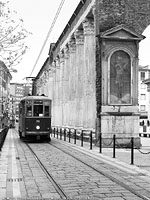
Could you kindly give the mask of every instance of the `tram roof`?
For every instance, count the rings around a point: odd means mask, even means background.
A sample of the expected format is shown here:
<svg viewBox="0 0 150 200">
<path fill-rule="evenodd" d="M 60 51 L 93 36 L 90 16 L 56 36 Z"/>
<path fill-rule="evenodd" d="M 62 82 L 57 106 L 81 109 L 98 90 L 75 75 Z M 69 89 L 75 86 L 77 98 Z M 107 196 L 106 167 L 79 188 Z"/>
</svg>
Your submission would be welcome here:
<svg viewBox="0 0 150 200">
<path fill-rule="evenodd" d="M 50 98 L 46 96 L 42 96 L 41 94 L 41 96 L 37 95 L 38 96 L 26 96 L 21 99 L 21 101 L 26 100 L 52 100 Z"/>
</svg>

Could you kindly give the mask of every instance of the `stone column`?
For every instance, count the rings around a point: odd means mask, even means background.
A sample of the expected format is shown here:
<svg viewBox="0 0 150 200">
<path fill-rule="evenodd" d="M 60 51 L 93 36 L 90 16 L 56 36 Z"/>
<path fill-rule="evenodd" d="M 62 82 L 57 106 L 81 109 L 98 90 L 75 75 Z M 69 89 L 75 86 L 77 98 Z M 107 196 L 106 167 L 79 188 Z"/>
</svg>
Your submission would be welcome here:
<svg viewBox="0 0 150 200">
<path fill-rule="evenodd" d="M 36 94 L 40 94 L 40 90 L 41 86 L 40 83 L 40 79 L 38 79 L 36 86 L 37 84 L 36 88 L 37 86 L 36 90 Z"/>
<path fill-rule="evenodd" d="M 75 52 L 76 50 L 76 46 L 74 37 L 73 39 L 72 37 L 69 43 L 68 42 L 70 55 L 69 59 L 70 63 L 69 61 L 69 72 L 70 70 L 69 79 L 69 103 L 70 101 L 69 109 L 70 107 L 69 113 L 70 117 L 69 118 L 69 126 L 73 126 L 74 128 L 75 120 L 75 99 L 74 101 L 75 95 L 75 75 L 74 77 L 75 73 L 76 59 L 75 55 L 76 56 Z"/>
<path fill-rule="evenodd" d="M 60 52 L 60 78 L 59 85 L 60 91 L 59 89 L 60 102 L 59 100 L 60 104 L 59 106 L 60 114 L 60 121 L 61 119 L 60 124 L 62 126 L 64 126 L 63 122 L 64 118 L 64 53 L 62 49 Z"/>
<path fill-rule="evenodd" d="M 48 72 L 48 95 L 52 100 L 53 98 L 53 94 L 54 96 L 53 91 L 53 83 L 54 79 L 53 81 L 54 77 L 53 79 L 54 73 L 53 72 L 52 63 L 49 67 Z"/>
<path fill-rule="evenodd" d="M 42 77 L 40 77 L 40 84 L 39 93 L 41 96 L 42 92 L 43 82 L 42 81 Z"/>
<path fill-rule="evenodd" d="M 86 98 L 85 97 L 84 110 L 84 124 L 86 128 L 95 128 L 96 110 L 96 87 L 96 73 L 95 68 L 96 70 L 95 55 L 95 35 L 94 20 L 92 19 L 87 19 L 83 22 L 84 36 L 84 66 L 85 72 L 84 70 L 85 78 L 84 76 L 85 84 L 85 89 L 84 93 Z"/>
<path fill-rule="evenodd" d="M 41 94 L 44 94 L 45 88 L 45 82 L 46 84 L 45 76 L 45 72 L 43 72 L 42 75 L 42 89 L 41 87 L 42 91 L 41 89 Z"/>
<path fill-rule="evenodd" d="M 53 93 L 52 104 L 52 125 L 57 125 L 56 120 L 56 115 L 55 117 L 56 113 L 57 98 L 56 83 L 56 64 L 55 60 L 54 60 L 51 65 L 51 66 L 53 70 L 53 89 L 52 87 L 53 92 L 51 93 Z"/>
<path fill-rule="evenodd" d="M 44 93 L 47 97 L 48 95 L 48 88 L 49 90 L 48 85 L 48 78 L 49 80 L 48 74 L 48 70 L 46 70 L 45 73 L 45 86 Z"/>
<path fill-rule="evenodd" d="M 56 109 L 55 118 L 57 122 L 56 121 L 56 125 L 58 125 L 59 127 L 61 119 L 60 110 L 61 110 L 60 107 L 60 97 L 61 99 L 60 93 L 61 95 L 60 88 L 60 60 L 58 55 L 55 60 L 56 62 L 56 92 L 55 90 L 56 94 Z"/>
<path fill-rule="evenodd" d="M 84 39 L 83 30 L 81 30 L 77 29 L 74 34 L 75 35 L 76 43 L 76 75 L 76 85 L 75 83 L 76 89 L 76 124 L 74 124 L 78 127 L 82 128 L 83 126 L 83 101 L 84 97 L 83 88 L 83 75 L 84 59 L 83 54 L 84 56 Z"/>
<path fill-rule="evenodd" d="M 68 124 L 69 120 L 69 92 L 68 94 L 69 86 L 69 73 L 70 75 L 69 70 L 69 49 L 67 44 L 64 49 L 64 80 L 63 78 L 64 82 L 64 126 L 69 126 L 69 122 Z"/>
</svg>

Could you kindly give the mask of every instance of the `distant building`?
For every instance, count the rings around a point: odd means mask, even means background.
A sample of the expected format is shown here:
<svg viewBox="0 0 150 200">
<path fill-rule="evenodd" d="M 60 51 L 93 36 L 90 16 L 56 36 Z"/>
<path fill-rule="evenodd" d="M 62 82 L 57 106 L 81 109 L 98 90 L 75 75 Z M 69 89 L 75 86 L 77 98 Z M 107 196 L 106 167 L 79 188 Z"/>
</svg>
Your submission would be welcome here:
<svg viewBox="0 0 150 200">
<path fill-rule="evenodd" d="M 12 107 L 13 105 L 13 116 L 14 114 L 16 119 L 17 119 L 19 115 L 19 103 L 21 99 L 25 96 L 27 96 L 27 95 L 32 93 L 32 86 L 31 84 L 19 83 L 10 83 L 11 91 L 11 98 L 12 96 L 11 102 L 13 103 Z"/>
<path fill-rule="evenodd" d="M 139 104 L 140 120 L 140 128 L 139 132 L 142 133 L 146 132 L 150 132 L 150 90 L 148 90 L 148 85 L 146 84 L 150 83 L 150 66 L 146 65 L 148 66 L 139 66 L 139 96 Z"/>
<path fill-rule="evenodd" d="M 11 83 L 10 85 L 11 89 L 12 101 L 13 102 L 14 112 L 15 116 L 19 116 L 19 104 L 20 100 L 24 97 L 24 84 L 18 83 Z"/>
</svg>

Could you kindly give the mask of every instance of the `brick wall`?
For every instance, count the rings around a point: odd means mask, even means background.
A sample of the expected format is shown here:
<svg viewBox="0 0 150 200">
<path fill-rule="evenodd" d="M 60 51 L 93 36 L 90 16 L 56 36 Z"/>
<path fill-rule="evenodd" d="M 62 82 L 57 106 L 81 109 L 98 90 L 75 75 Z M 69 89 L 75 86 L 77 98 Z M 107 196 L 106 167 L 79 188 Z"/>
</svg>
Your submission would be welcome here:
<svg viewBox="0 0 150 200">
<path fill-rule="evenodd" d="M 125 24 L 130 28 L 132 28 L 136 30 L 137 32 L 142 33 L 146 27 L 150 24 L 150 1 L 148 0 L 97 0 L 97 2 L 98 8 L 97 6 L 98 11 L 98 15 L 100 26 L 100 31 L 104 31 L 113 27 L 120 24 Z"/>
</svg>

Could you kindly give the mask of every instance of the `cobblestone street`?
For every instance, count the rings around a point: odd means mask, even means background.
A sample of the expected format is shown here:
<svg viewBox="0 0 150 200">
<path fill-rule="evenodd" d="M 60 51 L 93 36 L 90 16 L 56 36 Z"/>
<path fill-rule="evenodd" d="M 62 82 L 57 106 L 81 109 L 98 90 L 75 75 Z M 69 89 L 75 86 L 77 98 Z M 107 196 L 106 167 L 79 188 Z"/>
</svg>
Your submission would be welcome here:
<svg viewBox="0 0 150 200">
<path fill-rule="evenodd" d="M 89 143 L 85 143 L 83 148 L 77 144 L 69 143 L 52 137 L 51 143 L 42 143 L 21 141 L 18 136 L 17 130 L 13 129 L 9 129 L 1 154 L 0 159 L 0 199 L 10 198 L 43 199 L 61 199 L 63 198 L 54 184 L 52 180 L 48 176 L 49 173 L 65 194 L 70 199 L 80 198 L 82 199 L 123 200 L 128 200 L 135 199 L 133 200 L 145 199 L 136 194 L 146 196 L 148 200 L 150 197 L 150 180 L 148 171 L 136 167 L 112 158 L 108 156 L 109 152 L 105 155 L 100 155 L 98 151 L 98 147 L 93 147 L 92 152 L 88 147 Z M 27 143 L 36 154 L 41 163 L 46 167 L 47 174 L 43 169 L 26 144 Z"/>
</svg>

